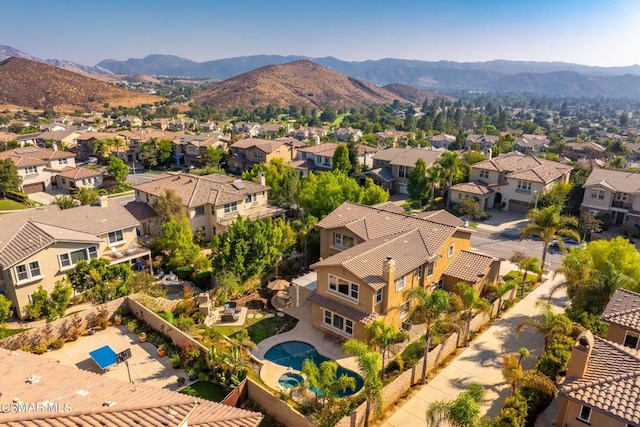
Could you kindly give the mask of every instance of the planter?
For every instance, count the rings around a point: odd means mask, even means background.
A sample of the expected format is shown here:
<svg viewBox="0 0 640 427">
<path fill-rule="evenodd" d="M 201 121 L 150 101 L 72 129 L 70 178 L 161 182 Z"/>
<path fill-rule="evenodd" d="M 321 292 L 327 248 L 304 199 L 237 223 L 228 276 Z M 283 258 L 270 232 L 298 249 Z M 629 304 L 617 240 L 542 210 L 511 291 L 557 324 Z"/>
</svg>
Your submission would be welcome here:
<svg viewBox="0 0 640 427">
<path fill-rule="evenodd" d="M 160 357 L 164 357 L 166 353 L 166 350 L 163 348 L 158 348 L 158 356 Z"/>
<path fill-rule="evenodd" d="M 402 329 L 406 330 L 407 332 L 411 331 L 412 325 L 412 321 L 410 320 L 406 320 L 402 322 Z"/>
<path fill-rule="evenodd" d="M 139 336 L 139 341 L 142 343 L 146 342 L 147 338 L 146 334 L 145 333 L 141 333 Z"/>
</svg>

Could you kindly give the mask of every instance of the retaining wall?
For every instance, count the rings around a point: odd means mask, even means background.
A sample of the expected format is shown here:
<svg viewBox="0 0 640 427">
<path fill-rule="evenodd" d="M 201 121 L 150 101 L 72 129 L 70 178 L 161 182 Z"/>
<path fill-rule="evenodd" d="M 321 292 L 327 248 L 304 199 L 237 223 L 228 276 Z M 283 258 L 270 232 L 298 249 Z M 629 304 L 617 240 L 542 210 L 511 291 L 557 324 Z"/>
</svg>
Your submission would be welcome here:
<svg viewBox="0 0 640 427">
<path fill-rule="evenodd" d="M 316 427 L 315 424 L 278 397 L 248 377 L 247 382 L 248 395 L 249 399 L 259 405 L 263 411 L 274 418 L 278 422 L 287 427 Z"/>
</svg>

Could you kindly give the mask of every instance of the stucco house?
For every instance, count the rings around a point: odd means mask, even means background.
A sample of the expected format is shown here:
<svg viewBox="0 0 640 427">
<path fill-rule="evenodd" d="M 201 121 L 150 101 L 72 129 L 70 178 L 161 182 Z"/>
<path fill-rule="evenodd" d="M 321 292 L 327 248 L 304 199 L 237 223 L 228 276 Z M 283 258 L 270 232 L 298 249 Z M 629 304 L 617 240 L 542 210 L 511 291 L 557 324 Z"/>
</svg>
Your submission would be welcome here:
<svg viewBox="0 0 640 427">
<path fill-rule="evenodd" d="M 346 201 L 317 224 L 320 231 L 320 261 L 311 266 L 316 272 L 315 290 L 306 298 L 311 304 L 313 325 L 317 328 L 339 337 L 365 339 L 364 327 L 378 318 L 401 328 L 414 303 L 406 298 L 406 290 L 419 286 L 432 290 L 440 288 L 451 291 L 458 281 L 469 282 L 479 293 L 486 284 L 497 280 L 500 261 L 492 257 L 469 251 L 472 231 L 462 227 L 462 221 L 445 212 L 428 219 L 402 214 L 384 207 L 366 206 Z"/>
<path fill-rule="evenodd" d="M 433 147 L 438 148 L 443 148 L 448 149 L 450 144 L 456 141 L 456 137 L 452 135 L 442 133 L 442 134 L 427 136 L 426 139 L 430 142 Z"/>
<path fill-rule="evenodd" d="M 234 124 L 232 128 L 233 132 L 240 132 L 244 133 L 248 137 L 257 137 L 260 133 L 261 125 L 256 122 L 246 122 L 242 121 Z"/>
<path fill-rule="evenodd" d="M 50 293 L 57 281 L 63 279 L 67 270 L 74 267 L 79 260 L 87 260 L 98 257 L 107 258 L 112 264 L 127 263 L 133 264 L 150 259 L 150 251 L 137 245 L 136 230 L 138 222 L 126 209 L 116 202 L 109 203 L 107 198 L 103 196 L 99 205 L 85 206 L 61 210 L 55 204 L 28 211 L 4 215 L 0 215 L 0 289 L 11 301 L 18 316 L 23 317 L 25 307 L 30 300 L 30 295 L 41 285 Z"/>
<path fill-rule="evenodd" d="M 541 152 L 546 151 L 550 143 L 549 139 L 543 135 L 524 134 L 516 137 L 512 144 L 513 150 L 520 153 L 527 154 L 537 154 Z"/>
<path fill-rule="evenodd" d="M 181 135 L 172 141 L 174 157 L 178 166 L 199 167 L 201 166 L 200 158 L 209 147 L 212 147 L 226 152 L 230 140 L 229 136 L 219 132 L 214 132 L 198 135 Z"/>
<path fill-rule="evenodd" d="M 465 141 L 465 149 L 471 149 L 477 145 L 481 151 L 486 151 L 493 148 L 498 142 L 498 137 L 494 135 L 478 134 L 469 134 Z"/>
<path fill-rule="evenodd" d="M 57 173 L 57 174 L 54 178 L 59 189 L 64 189 L 70 191 L 82 188 L 101 188 L 103 184 L 103 170 L 84 167 L 79 168 L 71 167 L 66 167 Z"/>
<path fill-rule="evenodd" d="M 310 172 L 317 172 L 328 171 L 333 168 L 333 157 L 339 144 L 330 142 L 300 147 L 298 150 L 297 159 L 290 164 L 297 169 L 299 176 L 305 176 Z M 373 155 L 378 151 L 376 148 L 364 145 L 358 145 L 358 162 L 364 167 L 372 167 L 373 163 Z"/>
<path fill-rule="evenodd" d="M 595 215 L 601 215 L 610 214 L 615 224 L 640 227 L 640 174 L 627 172 L 594 168 L 583 186 L 585 190 L 584 197 L 581 206 L 582 210 Z"/>
<path fill-rule="evenodd" d="M 531 156 L 526 156 L 515 152 L 485 160 L 471 165 L 470 182 L 453 185 L 450 192 L 451 201 L 455 203 L 466 197 L 471 197 L 477 199 L 482 210 L 493 208 L 525 213 L 529 211 L 530 205 L 535 205 L 536 201 L 540 194 L 551 189 L 557 182 L 568 182 L 570 173 L 573 168 L 567 165 Z"/>
<path fill-rule="evenodd" d="M 281 159 L 286 163 L 292 162 L 297 156 L 297 150 L 305 145 L 298 141 L 294 141 L 290 138 L 275 139 L 275 140 L 250 137 L 239 140 L 231 145 L 231 157 L 227 161 L 228 167 L 239 172 L 251 169 L 256 163 L 267 163 L 276 158 Z"/>
<path fill-rule="evenodd" d="M 68 167 L 75 167 L 75 154 L 67 151 L 60 151 L 55 148 L 49 149 L 33 146 L 28 146 L 0 152 L 0 159 L 10 158 L 16 166 L 18 171 L 18 175 L 22 178 L 21 191 L 27 194 L 38 192 L 50 191 L 56 182 L 54 177 L 62 170 Z"/>
<path fill-rule="evenodd" d="M 363 173 L 363 177 L 371 177 L 376 184 L 393 193 L 408 194 L 407 186 L 409 174 L 415 167 L 416 161 L 420 158 L 424 160 L 427 168 L 431 167 L 442 154 L 442 151 L 426 149 L 427 148 L 409 148 L 389 147 L 378 151 L 372 156 L 373 164 L 372 169 Z"/>
<path fill-rule="evenodd" d="M 340 128 L 336 129 L 331 132 L 331 136 L 342 142 L 355 141 L 357 142 L 363 135 L 363 131 L 359 129 L 348 127 L 344 128 Z"/>
</svg>

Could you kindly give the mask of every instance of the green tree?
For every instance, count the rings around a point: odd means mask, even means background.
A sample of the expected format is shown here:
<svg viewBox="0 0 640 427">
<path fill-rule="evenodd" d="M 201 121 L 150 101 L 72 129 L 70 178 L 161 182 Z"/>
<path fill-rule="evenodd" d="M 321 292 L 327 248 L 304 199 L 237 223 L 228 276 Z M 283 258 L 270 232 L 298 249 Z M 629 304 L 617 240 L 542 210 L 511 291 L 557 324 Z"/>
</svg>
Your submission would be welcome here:
<svg viewBox="0 0 640 427">
<path fill-rule="evenodd" d="M 478 314 L 483 313 L 489 313 L 491 309 L 491 305 L 485 300 L 478 295 L 473 286 L 465 282 L 458 282 L 454 287 L 454 289 L 460 297 L 462 312 L 461 316 L 465 323 L 465 346 L 468 346 L 471 335 L 471 320 Z"/>
<path fill-rule="evenodd" d="M 543 336 L 543 352 L 547 349 L 549 342 L 557 335 L 569 335 L 572 331 L 573 325 L 570 319 L 563 313 L 556 313 L 550 304 L 539 301 L 537 305 L 542 308 L 543 317 L 541 321 L 534 318 L 526 319 L 517 326 L 516 331 L 516 338 L 525 327 L 529 327 L 542 334 Z"/>
<path fill-rule="evenodd" d="M 342 144 L 338 144 L 333 156 L 333 171 L 341 172 L 345 174 L 345 175 L 349 175 L 352 169 L 352 165 L 349 158 L 349 152 L 348 148 L 346 144 L 340 143 Z"/>
<path fill-rule="evenodd" d="M 468 218 L 473 219 L 478 218 L 482 214 L 482 210 L 478 202 L 475 198 L 468 197 L 464 197 L 464 198 L 460 200 L 458 208 L 459 212 L 464 215 Z"/>
<path fill-rule="evenodd" d="M 103 159 L 109 156 L 109 155 L 113 146 L 112 140 L 108 139 L 98 140 L 94 141 L 93 146 L 93 153 L 96 154 Z"/>
<path fill-rule="evenodd" d="M 25 306 L 26 315 L 29 320 L 39 320 L 47 317 L 50 313 L 49 300 L 49 296 L 47 291 L 40 285 L 31 295 L 31 299 L 29 303 Z"/>
<path fill-rule="evenodd" d="M 435 164 L 427 170 L 426 182 L 429 188 L 430 193 L 429 204 L 433 205 L 434 201 L 435 191 L 436 188 L 439 184 L 441 180 L 443 175 L 443 169 L 439 164 Z"/>
<path fill-rule="evenodd" d="M 11 191 L 18 191 L 21 184 L 22 180 L 18 174 L 17 167 L 10 158 L 0 159 L 0 191 L 2 194 L 3 198 L 6 196 L 6 192 Z"/>
<path fill-rule="evenodd" d="M 552 205 L 548 207 L 529 211 L 528 218 L 533 221 L 529 223 L 522 229 L 520 237 L 522 239 L 531 236 L 537 236 L 541 238 L 543 243 L 542 266 L 537 279 L 541 281 L 544 267 L 546 264 L 546 258 L 549 246 L 554 239 L 559 240 L 560 247 L 564 248 L 561 238 L 564 237 L 572 238 L 576 240 L 580 240 L 580 236 L 572 227 L 576 227 L 578 224 L 577 218 L 561 215 L 561 210 L 559 206 Z"/>
<path fill-rule="evenodd" d="M 583 233 L 582 236 L 582 240 L 586 240 L 588 235 L 589 236 L 594 233 L 598 233 L 602 231 L 603 221 L 596 218 L 587 211 L 583 211 L 580 215 L 578 225 L 578 230 Z"/>
<path fill-rule="evenodd" d="M 470 166 L 476 163 L 486 160 L 486 155 L 480 151 L 472 150 L 468 150 L 470 151 L 466 151 L 463 155 L 463 159 L 466 164 Z"/>
<path fill-rule="evenodd" d="M 212 167 L 218 169 L 218 168 L 224 157 L 224 151 L 218 148 L 212 147 L 207 147 L 207 148 L 200 158 L 200 162 L 203 168 L 206 167 Z"/>
<path fill-rule="evenodd" d="M 527 256 L 523 251 L 517 251 L 510 257 L 509 261 L 517 265 L 519 270 L 522 274 L 522 281 L 519 294 L 521 298 L 524 294 L 529 271 L 530 272 L 538 273 L 542 269 L 541 262 L 542 262 L 539 257 L 531 256 Z"/>
<path fill-rule="evenodd" d="M 50 299 L 51 301 L 51 306 L 52 306 L 50 315 L 48 317 L 49 320 L 53 320 L 60 317 L 63 317 L 66 309 L 71 299 L 72 292 L 72 288 L 68 285 L 61 281 L 57 281 L 51 293 Z"/>
<path fill-rule="evenodd" d="M 339 172 L 330 171 L 317 174 L 311 173 L 301 180 L 300 187 L 298 194 L 298 200 L 301 207 L 306 213 L 318 218 L 322 218 L 335 209 L 345 201 L 352 201 L 358 203 L 362 201 L 364 190 L 355 180 Z"/>
<path fill-rule="evenodd" d="M 124 182 L 129 172 L 129 168 L 125 162 L 121 159 L 115 156 L 110 156 L 107 161 L 107 173 L 113 177 L 118 183 Z"/>
<path fill-rule="evenodd" d="M 152 199 L 152 207 L 157 214 L 162 224 L 172 219 L 177 219 L 184 215 L 184 208 L 182 199 L 173 189 L 166 189 L 163 195 Z"/>
<path fill-rule="evenodd" d="M 2 327 L 8 318 L 11 316 L 12 312 L 12 302 L 4 295 L 0 294 L 0 327 Z"/>
<path fill-rule="evenodd" d="M 427 198 L 428 190 L 429 190 L 428 185 L 426 163 L 421 157 L 416 161 L 414 169 L 409 174 L 407 188 L 410 198 L 415 201 L 419 202 L 421 208 L 423 203 Z"/>
<path fill-rule="evenodd" d="M 78 190 L 72 197 L 76 200 L 82 205 L 90 205 L 98 203 L 100 196 L 99 191 L 95 188 L 83 187 L 78 189 Z M 58 206 L 63 209 L 59 204 Z"/>
<path fill-rule="evenodd" d="M 61 210 L 69 209 L 78 206 L 78 201 L 72 197 L 71 196 L 59 195 L 61 196 L 56 196 L 53 201 L 52 204 L 56 205 Z"/>
<path fill-rule="evenodd" d="M 372 350 L 364 343 L 355 339 L 350 339 L 342 346 L 345 353 L 356 357 L 358 366 L 363 377 L 363 391 L 366 398 L 366 406 L 364 424 L 365 427 L 369 426 L 371 407 L 373 407 L 377 418 L 382 416 L 382 405 L 383 403 L 381 390 L 383 385 L 382 381 L 378 373 L 384 369 L 380 354 Z"/>
<path fill-rule="evenodd" d="M 495 293 L 499 300 L 497 317 L 499 317 L 503 306 L 503 299 L 506 294 L 516 287 L 516 283 L 513 281 L 508 281 L 506 282 L 500 282 L 488 284 L 486 287 L 488 291 Z"/>
<path fill-rule="evenodd" d="M 450 206 L 450 199 L 451 197 L 450 193 L 455 177 L 460 173 L 464 166 L 463 162 L 459 155 L 456 151 L 449 151 L 442 154 L 442 156 L 438 159 L 438 163 L 442 166 L 444 176 L 447 181 L 447 202 L 446 204 L 447 210 Z"/>
<path fill-rule="evenodd" d="M 355 389 L 356 383 L 354 378 L 344 374 L 337 376 L 338 363 L 332 360 L 324 361 L 318 367 L 311 359 L 306 359 L 303 363 L 301 371 L 305 374 L 307 383 L 314 392 L 316 396 L 316 401 L 320 395 L 325 403 L 329 399 L 335 399 L 338 395 L 339 391 L 345 392 L 348 388 Z"/>
<path fill-rule="evenodd" d="M 562 212 L 567 210 L 567 204 L 573 185 L 568 182 L 558 182 L 549 190 L 544 191 L 538 197 L 538 202 L 537 204 L 538 208 L 542 208 L 554 205 L 560 207 L 561 211 Z"/>
<path fill-rule="evenodd" d="M 381 378 L 384 379 L 385 360 L 390 346 L 395 343 L 399 336 L 399 330 L 393 325 L 387 325 L 383 320 L 379 319 L 364 327 L 369 336 L 369 343 L 380 349 L 382 353 L 382 367 L 380 373 Z"/>
<path fill-rule="evenodd" d="M 361 203 L 367 205 L 374 205 L 382 203 L 387 202 L 389 198 L 389 192 L 381 187 L 375 184 L 373 180 L 369 176 L 365 181 L 363 194 L 362 198 Z"/>
<path fill-rule="evenodd" d="M 429 405 L 426 412 L 427 426 L 433 426 L 438 425 L 442 421 L 448 422 L 452 427 L 474 427 L 479 425 L 481 421 L 481 413 L 479 404 L 482 400 L 484 395 L 484 391 L 481 385 L 476 383 L 470 383 L 464 392 L 460 393 L 458 397 L 452 400 L 443 400 L 434 402 Z"/>
<path fill-rule="evenodd" d="M 206 259 L 201 255 L 199 246 L 194 243 L 194 237 L 186 215 L 183 214 L 180 218 L 172 218 L 165 222 L 161 226 L 161 236 L 156 239 L 154 246 L 160 249 L 164 255 L 166 262 L 166 267 L 172 270 L 185 266 L 192 266 L 197 269 L 201 269 L 205 267 L 206 263 Z"/>
<path fill-rule="evenodd" d="M 291 166 L 285 164 L 282 159 L 272 159 L 268 165 L 263 163 L 258 163 L 249 171 L 243 172 L 242 179 L 255 182 L 258 182 L 258 174 L 263 173 L 266 181 L 266 185 L 270 187 L 268 193 L 270 203 L 281 206 L 289 207 L 297 202 L 297 193 L 299 186 L 299 177 L 296 169 Z"/>
</svg>

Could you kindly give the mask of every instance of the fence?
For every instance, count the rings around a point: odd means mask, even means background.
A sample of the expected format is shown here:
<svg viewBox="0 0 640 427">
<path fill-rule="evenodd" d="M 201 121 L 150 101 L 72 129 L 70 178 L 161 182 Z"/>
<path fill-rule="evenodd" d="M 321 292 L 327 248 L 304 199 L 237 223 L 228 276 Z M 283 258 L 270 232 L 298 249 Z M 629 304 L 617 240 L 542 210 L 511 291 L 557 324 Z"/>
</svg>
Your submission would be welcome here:
<svg viewBox="0 0 640 427">
<path fill-rule="evenodd" d="M 271 416 L 278 422 L 288 427 L 315 427 L 315 424 L 278 397 L 248 377 L 246 381 L 248 394 L 249 399 L 260 406 L 264 412 Z"/>
</svg>

